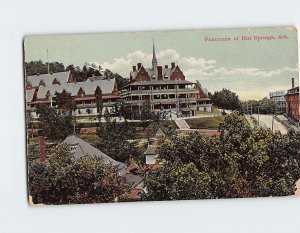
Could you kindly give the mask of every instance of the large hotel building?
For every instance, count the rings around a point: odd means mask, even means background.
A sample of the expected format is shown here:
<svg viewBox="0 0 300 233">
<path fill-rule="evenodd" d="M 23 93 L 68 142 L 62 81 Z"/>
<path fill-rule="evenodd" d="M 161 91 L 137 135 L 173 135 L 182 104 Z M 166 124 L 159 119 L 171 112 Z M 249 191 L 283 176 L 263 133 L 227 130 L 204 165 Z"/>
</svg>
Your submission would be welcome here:
<svg viewBox="0 0 300 233">
<path fill-rule="evenodd" d="M 163 67 L 158 65 L 155 50 L 154 43 L 153 48 L 152 67 L 146 68 L 140 63 L 132 67 L 132 71 L 130 73 L 130 84 L 122 88 L 121 96 L 125 102 L 129 103 L 134 111 L 141 112 L 142 107 L 145 102 L 149 102 L 152 112 L 159 111 L 166 111 L 179 117 L 182 116 L 195 116 L 197 108 L 199 110 L 210 112 L 212 107 L 211 102 L 204 90 L 202 88 L 199 82 L 194 83 L 194 82 L 187 81 L 185 76 L 179 67 L 179 66 L 172 62 L 170 68 L 167 64 Z"/>
<path fill-rule="evenodd" d="M 152 68 L 146 68 L 139 62 L 130 73 L 130 83 L 119 92 L 115 79 L 106 79 L 102 76 L 92 77 L 83 82 L 76 82 L 69 71 L 65 72 L 54 73 L 26 76 L 26 106 L 33 116 L 35 116 L 35 106 L 42 103 L 52 106 L 56 106 L 55 92 L 61 93 L 64 90 L 68 92 L 73 96 L 76 103 L 76 108 L 75 115 L 96 115 L 97 113 L 95 96 L 97 87 L 101 88 L 103 96 L 104 107 L 112 111 L 115 105 L 125 101 L 130 104 L 133 110 L 140 113 L 142 105 L 148 101 L 152 111 L 165 111 L 176 117 L 185 116 L 192 116 L 196 114 L 196 109 L 209 112 L 211 111 L 211 102 L 207 95 L 206 91 L 202 88 L 199 82 L 194 83 L 186 80 L 185 76 L 179 67 L 172 62 L 170 67 L 167 65 L 163 66 L 158 66 L 156 57 L 154 43 L 153 46 Z"/>
</svg>

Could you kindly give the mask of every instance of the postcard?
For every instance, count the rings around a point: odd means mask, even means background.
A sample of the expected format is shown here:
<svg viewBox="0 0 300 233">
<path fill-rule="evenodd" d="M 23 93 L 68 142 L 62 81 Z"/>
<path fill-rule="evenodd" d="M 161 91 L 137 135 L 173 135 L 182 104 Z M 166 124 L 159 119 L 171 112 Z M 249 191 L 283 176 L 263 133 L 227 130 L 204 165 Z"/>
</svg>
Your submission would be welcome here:
<svg viewBox="0 0 300 233">
<path fill-rule="evenodd" d="M 300 128 L 298 43 L 297 28 L 293 26 L 275 27 L 170 31 L 51 35 L 32 35 L 24 37 L 24 87 L 26 112 L 28 191 L 29 203 L 35 205 L 48 205 L 183 200 L 287 196 L 300 194 Z"/>
</svg>

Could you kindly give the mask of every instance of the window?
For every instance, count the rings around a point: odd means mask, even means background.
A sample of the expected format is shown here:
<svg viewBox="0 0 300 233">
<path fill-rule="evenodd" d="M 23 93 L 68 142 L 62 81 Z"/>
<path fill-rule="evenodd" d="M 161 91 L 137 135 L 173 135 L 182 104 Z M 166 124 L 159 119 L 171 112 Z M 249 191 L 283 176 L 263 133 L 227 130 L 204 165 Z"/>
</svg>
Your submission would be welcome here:
<svg viewBox="0 0 300 233">
<path fill-rule="evenodd" d="M 70 145 L 70 152 L 73 153 L 75 152 L 77 148 L 77 144 L 73 145 Z"/>
</svg>

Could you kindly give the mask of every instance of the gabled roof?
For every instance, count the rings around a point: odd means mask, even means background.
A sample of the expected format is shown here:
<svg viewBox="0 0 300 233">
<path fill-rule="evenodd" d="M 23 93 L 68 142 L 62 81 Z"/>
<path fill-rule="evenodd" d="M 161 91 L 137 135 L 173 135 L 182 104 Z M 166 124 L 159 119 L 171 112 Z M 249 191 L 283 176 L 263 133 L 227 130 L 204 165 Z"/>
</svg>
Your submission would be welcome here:
<svg viewBox="0 0 300 233">
<path fill-rule="evenodd" d="M 144 179 L 144 177 L 139 175 L 129 174 L 125 174 L 121 177 L 124 177 L 126 179 L 126 183 L 130 184 L 132 189 L 133 188 L 134 188 L 140 184 Z"/>
<path fill-rule="evenodd" d="M 51 86 L 54 80 L 62 84 L 68 82 L 70 73 L 71 72 L 67 71 L 65 72 L 61 72 L 48 74 L 44 74 L 29 76 L 27 76 L 27 81 L 34 87 L 38 87 L 42 79 L 44 82 L 46 87 L 47 86 Z"/>
<path fill-rule="evenodd" d="M 88 155 L 97 156 L 103 159 L 103 162 L 106 164 L 110 164 L 113 166 L 117 167 L 118 170 L 120 170 L 126 167 L 126 165 L 111 158 L 107 155 L 102 152 L 88 143 L 86 142 L 74 135 L 70 135 L 62 142 L 67 144 L 67 145 L 76 147 L 76 149 L 72 152 L 75 159 L 78 159 L 84 156 Z"/>
<path fill-rule="evenodd" d="M 27 103 L 32 101 L 33 100 L 34 92 L 35 94 L 35 89 L 29 89 L 31 90 L 26 90 L 26 101 Z"/>
<path fill-rule="evenodd" d="M 68 92 L 73 96 L 76 96 L 81 87 L 83 91 L 84 91 L 85 95 L 94 95 L 95 92 L 98 85 L 101 89 L 103 94 L 110 94 L 113 92 L 115 84 L 115 79 L 104 79 L 106 80 L 102 80 L 90 81 L 88 80 L 84 82 L 70 83 L 64 83 L 60 85 L 42 86 L 40 86 L 37 94 L 37 98 L 40 99 L 44 99 L 47 92 L 48 90 L 53 97 L 57 91 L 58 92 L 61 93 L 64 89 Z"/>
<path fill-rule="evenodd" d="M 165 135 L 161 128 L 159 128 L 155 135 L 156 138 L 160 137 Z"/>
<path fill-rule="evenodd" d="M 172 73 L 176 68 L 177 67 L 172 68 L 168 68 L 162 67 L 162 77 L 166 77 L 170 78 Z M 152 68 L 144 68 L 148 74 L 150 78 L 154 76 L 157 78 L 157 70 Z M 133 79 L 135 79 L 139 71 L 143 66 L 141 66 L 141 68 L 134 71 L 131 71 L 130 74 Z"/>
<path fill-rule="evenodd" d="M 158 145 L 156 144 L 152 145 L 149 145 L 147 149 L 144 153 L 144 155 L 154 155 L 158 154 Z"/>
</svg>

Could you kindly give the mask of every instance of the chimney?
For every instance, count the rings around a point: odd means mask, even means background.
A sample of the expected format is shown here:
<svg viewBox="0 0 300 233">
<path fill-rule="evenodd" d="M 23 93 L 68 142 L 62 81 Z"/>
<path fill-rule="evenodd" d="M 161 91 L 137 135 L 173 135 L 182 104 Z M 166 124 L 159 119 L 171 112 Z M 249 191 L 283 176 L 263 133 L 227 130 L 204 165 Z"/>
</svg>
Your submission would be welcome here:
<svg viewBox="0 0 300 233">
<path fill-rule="evenodd" d="M 44 162 L 46 161 L 45 146 L 45 137 L 43 136 L 39 136 L 39 150 L 40 158 L 40 162 Z"/>
<path fill-rule="evenodd" d="M 172 62 L 171 65 L 172 69 L 175 68 L 175 62 Z"/>
<path fill-rule="evenodd" d="M 141 68 L 141 63 L 137 63 L 138 70 L 139 69 Z"/>
<path fill-rule="evenodd" d="M 165 68 L 168 68 L 168 65 L 165 65 Z"/>
<path fill-rule="evenodd" d="M 294 82 L 294 78 L 292 78 L 292 88 L 294 88 L 295 87 Z"/>
<path fill-rule="evenodd" d="M 161 80 L 163 79 L 162 74 L 162 66 L 157 66 L 158 78 L 156 79 Z"/>
<path fill-rule="evenodd" d="M 136 66 L 133 66 L 133 71 L 136 71 Z"/>
</svg>

